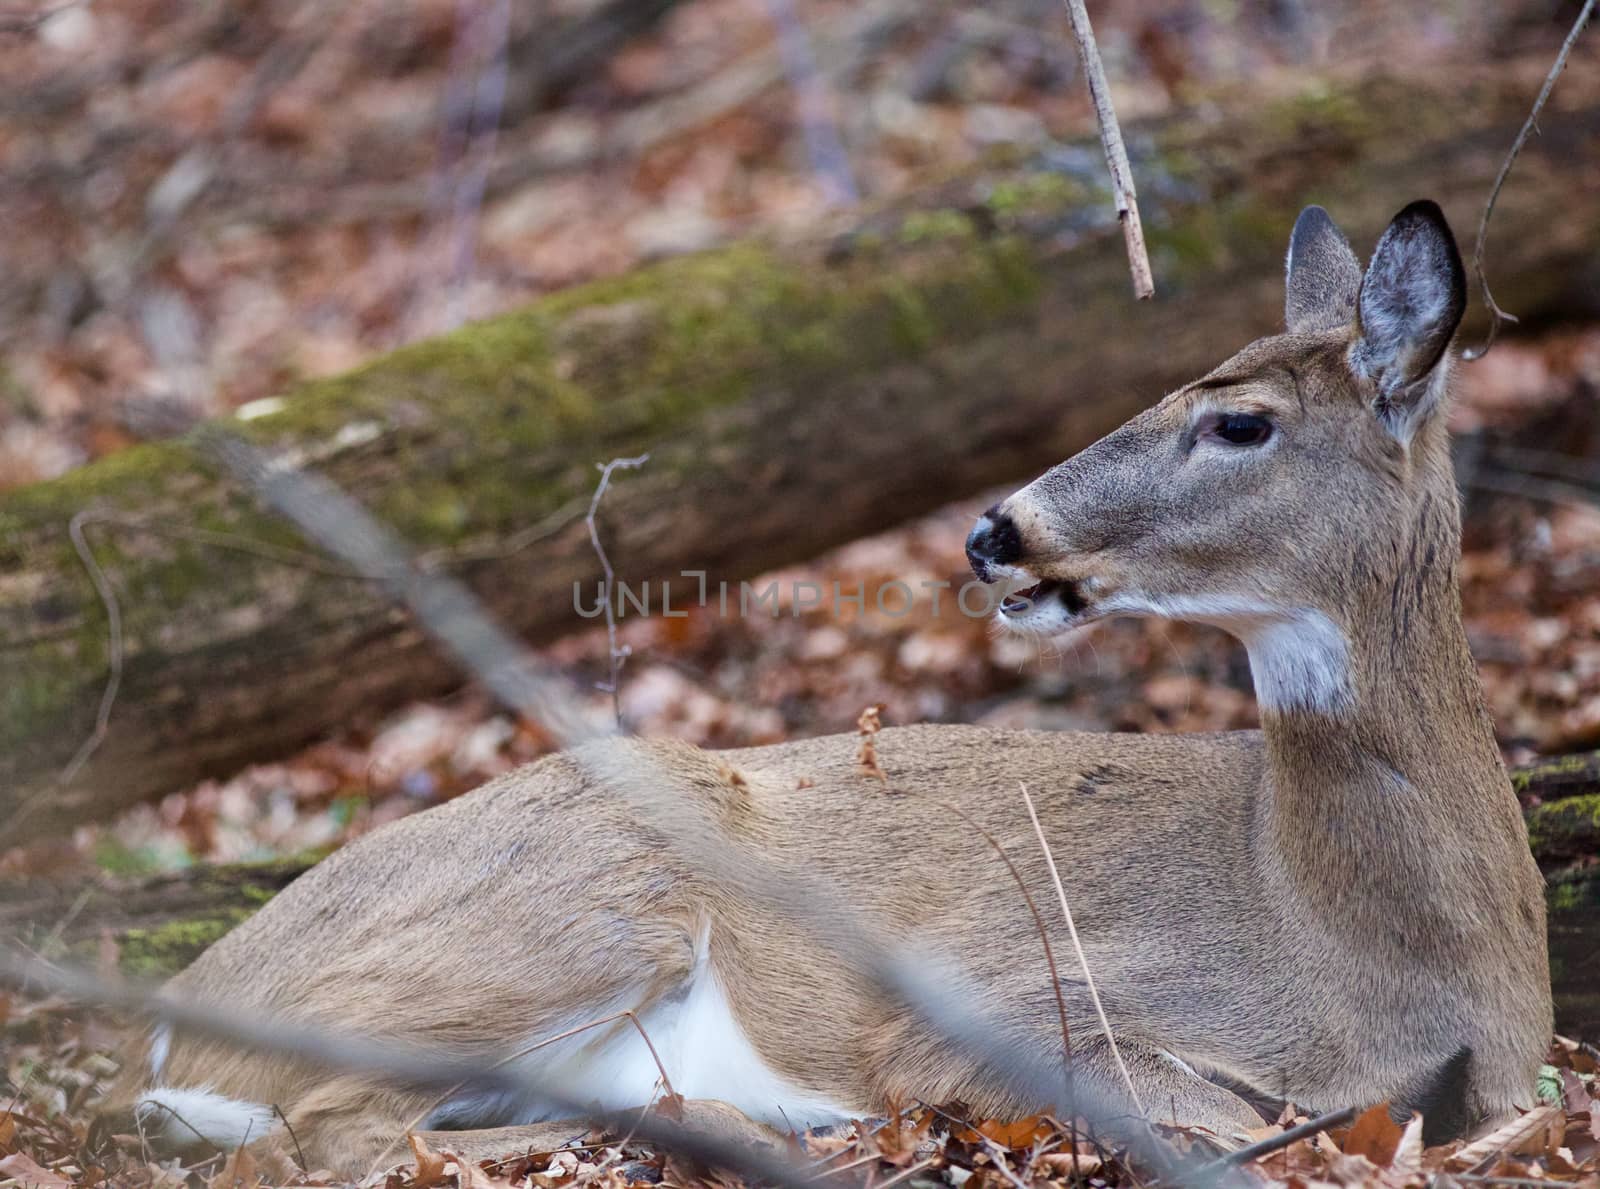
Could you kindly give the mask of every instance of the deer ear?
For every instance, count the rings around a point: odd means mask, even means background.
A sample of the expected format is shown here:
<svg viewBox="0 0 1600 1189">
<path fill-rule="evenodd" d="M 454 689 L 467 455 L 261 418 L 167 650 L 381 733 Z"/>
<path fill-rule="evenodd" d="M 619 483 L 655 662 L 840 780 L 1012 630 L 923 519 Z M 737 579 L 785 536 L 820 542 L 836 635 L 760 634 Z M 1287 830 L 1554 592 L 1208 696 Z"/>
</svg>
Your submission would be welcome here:
<svg viewBox="0 0 1600 1189">
<path fill-rule="evenodd" d="M 1455 240 L 1439 207 L 1429 200 L 1410 204 L 1395 217 L 1380 239 L 1361 284 L 1357 305 L 1359 337 L 1350 353 L 1351 364 L 1358 375 L 1376 384 L 1375 410 L 1403 440 L 1437 401 L 1440 386 L 1432 383 L 1466 307 L 1465 274 Z"/>
<path fill-rule="evenodd" d="M 1322 207 L 1313 205 L 1305 208 L 1299 216 L 1292 232 L 1287 260 L 1286 325 L 1290 334 L 1330 330 L 1349 325 L 1353 319 L 1361 276 L 1360 264 L 1345 238 Z"/>
</svg>

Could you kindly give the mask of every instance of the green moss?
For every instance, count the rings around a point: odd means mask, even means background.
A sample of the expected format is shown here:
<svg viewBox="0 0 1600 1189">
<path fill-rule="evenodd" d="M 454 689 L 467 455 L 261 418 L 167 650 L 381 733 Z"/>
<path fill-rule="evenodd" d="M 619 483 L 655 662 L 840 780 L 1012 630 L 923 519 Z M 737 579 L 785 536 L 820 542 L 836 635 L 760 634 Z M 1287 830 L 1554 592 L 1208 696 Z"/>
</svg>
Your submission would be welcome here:
<svg viewBox="0 0 1600 1189">
<path fill-rule="evenodd" d="M 911 244 L 944 241 L 962 241 L 972 239 L 977 233 L 970 217 L 959 211 L 947 209 L 913 211 L 907 215 L 900 228 L 900 235 L 903 241 Z"/>
<path fill-rule="evenodd" d="M 1576 753 L 1539 761 L 1526 767 L 1512 771 L 1510 775 L 1515 789 L 1519 792 L 1526 792 L 1534 783 L 1555 778 L 1582 774 L 1595 766 L 1595 753 Z"/>
<path fill-rule="evenodd" d="M 1196 276 L 1208 276 L 1244 265 L 1254 267 L 1261 259 L 1279 255 L 1293 221 L 1293 212 L 1243 194 L 1187 213 L 1181 221 L 1147 224 L 1146 239 L 1164 285 L 1181 286 Z"/>
<path fill-rule="evenodd" d="M 1286 143 L 1306 143 L 1308 139 L 1320 141 L 1332 138 L 1360 141 L 1369 136 L 1375 123 L 1371 104 L 1362 102 L 1358 93 L 1348 88 L 1333 88 L 1321 82 L 1294 95 L 1268 104 L 1264 111 L 1263 129 L 1270 135 Z"/>
<path fill-rule="evenodd" d="M 1073 207 L 1087 204 L 1102 197 L 1086 184 L 1057 171 L 1033 170 L 1012 178 L 1007 178 L 997 182 L 990 188 L 986 203 L 989 210 L 1002 221 L 1058 215 Z"/>
<path fill-rule="evenodd" d="M 252 914 L 253 909 L 235 908 L 225 910 L 215 916 L 174 922 L 149 930 L 130 930 L 121 937 L 120 967 L 128 976 L 157 977 L 169 975 L 186 966 L 202 952 Z"/>
<path fill-rule="evenodd" d="M 1555 850 L 1563 846 L 1580 848 L 1600 837 L 1600 794 L 1587 794 L 1544 803 L 1527 811 L 1526 819 L 1530 843 L 1536 853 Z"/>
<path fill-rule="evenodd" d="M 1547 907 L 1551 913 L 1586 913 L 1600 910 L 1600 880 L 1584 870 L 1556 874 L 1548 879 L 1546 893 Z"/>
</svg>

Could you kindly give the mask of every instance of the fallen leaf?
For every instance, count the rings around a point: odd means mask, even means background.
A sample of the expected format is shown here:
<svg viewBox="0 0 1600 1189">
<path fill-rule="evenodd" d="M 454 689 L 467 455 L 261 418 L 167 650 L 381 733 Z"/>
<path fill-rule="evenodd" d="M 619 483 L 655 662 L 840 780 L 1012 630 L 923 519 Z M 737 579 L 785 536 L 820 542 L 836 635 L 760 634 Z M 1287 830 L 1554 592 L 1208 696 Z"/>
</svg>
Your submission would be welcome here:
<svg viewBox="0 0 1600 1189">
<path fill-rule="evenodd" d="M 1404 1177 L 1408 1177 L 1419 1174 L 1422 1170 L 1423 1144 L 1422 1136 L 1423 1118 L 1420 1113 L 1414 1112 L 1404 1128 L 1389 1165 L 1393 1172 Z"/>
<path fill-rule="evenodd" d="M 1392 1162 L 1403 1137 L 1403 1128 L 1390 1117 L 1388 1103 L 1373 1106 L 1361 1114 L 1351 1126 L 1342 1146 L 1345 1154 L 1351 1156 L 1363 1156 L 1379 1168 L 1388 1168 Z"/>
<path fill-rule="evenodd" d="M 1045 1116 L 1037 1115 L 1014 1121 L 991 1119 L 979 1121 L 969 1128 L 964 1128 L 957 1132 L 957 1138 L 966 1143 L 980 1143 L 985 1138 L 1004 1148 L 1026 1147 L 1038 1139 L 1047 1138 L 1054 1133 L 1054 1127 Z"/>
<path fill-rule="evenodd" d="M 432 1189 L 436 1186 L 442 1185 L 446 1177 L 446 1159 L 443 1155 L 433 1152 L 417 1132 L 408 1133 L 407 1138 L 411 1147 L 415 1164 L 415 1171 L 412 1177 L 407 1183 L 408 1189 Z"/>
<path fill-rule="evenodd" d="M 863 775 L 876 778 L 887 786 L 889 777 L 877 760 L 874 737 L 882 730 L 881 715 L 884 705 L 880 703 L 868 706 L 860 714 L 857 725 L 861 741 L 858 752 L 858 768 Z"/>
<path fill-rule="evenodd" d="M 24 1153 L 16 1153 L 0 1159 L 0 1177 L 13 1178 L 28 1189 L 70 1189 L 71 1180 L 42 1167 Z"/>
<path fill-rule="evenodd" d="M 1590 1101 L 1588 1091 L 1582 1079 L 1571 1070 L 1564 1069 L 1559 1072 L 1562 1088 L 1562 1099 L 1569 1114 L 1588 1110 Z"/>
<path fill-rule="evenodd" d="M 1048 1153 L 1039 1158 L 1038 1163 L 1056 1173 L 1068 1176 L 1076 1174 L 1083 1176 L 1092 1176 L 1101 1172 L 1104 1167 L 1103 1158 L 1097 1154 L 1073 1153 Z"/>
</svg>

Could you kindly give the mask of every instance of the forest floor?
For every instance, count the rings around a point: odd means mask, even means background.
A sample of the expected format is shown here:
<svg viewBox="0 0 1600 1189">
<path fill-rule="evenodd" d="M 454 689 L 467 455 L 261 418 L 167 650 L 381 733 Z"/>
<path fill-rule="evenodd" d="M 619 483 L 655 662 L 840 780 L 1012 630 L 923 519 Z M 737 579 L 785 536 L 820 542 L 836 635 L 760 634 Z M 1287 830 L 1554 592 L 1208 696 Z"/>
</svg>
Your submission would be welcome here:
<svg viewBox="0 0 1600 1189">
<path fill-rule="evenodd" d="M 471 4 L 265 4 L 253 19 L 228 26 L 189 6 L 148 3 L 69 6 L 23 35 L 0 31 L 0 218 L 27 231 L 0 242 L 0 489 L 52 476 L 135 441 L 141 401 L 176 400 L 213 415 L 558 287 L 753 232 L 805 235 L 843 204 L 883 199 L 1004 143 L 1035 150 L 1091 128 L 1060 6 L 1015 0 L 973 14 L 942 4 L 691 0 L 553 100 L 493 132 L 494 55 L 456 49 L 486 36 Z M 628 729 L 730 747 L 853 728 L 864 707 L 881 703 L 884 722 L 958 721 L 1052 729 L 1195 731 L 1254 726 L 1249 674 L 1237 645 L 1207 629 L 1117 622 L 1050 649 L 918 597 L 903 615 L 879 609 L 877 594 L 893 583 L 964 582 L 962 543 L 981 497 L 759 581 L 865 593 L 863 608 L 780 606 L 776 617 L 719 617 L 712 608 L 622 623 L 621 711 Z M 1469 635 L 1507 759 L 1600 746 L 1600 327 L 1573 326 L 1502 341 L 1485 360 L 1462 368 L 1455 410 L 1467 511 L 1462 583 Z M 308 751 L 187 790 L 56 843 L 0 854 L 0 876 L 135 874 L 326 848 L 465 791 L 548 750 L 549 740 L 470 689 L 331 736 Z M 1414 48 L 1412 67 L 1550 37 L 1550 22 L 1493 27 L 1468 5 L 1210 5 L 1119 4 L 1100 31 L 1125 118 L 1204 106 L 1205 88 L 1229 77 L 1270 81 L 1341 54 L 1360 69 L 1398 38 Z M 132 1141 L 98 1148 L 90 1109 L 113 1071 L 117 1029 L 60 1003 L 0 997 L 0 1185 L 255 1185 L 259 1172 L 238 1161 L 156 1165 Z M 1543 1114 L 1466 1157 L 1373 1118 L 1290 1146 L 1254 1165 L 1262 1179 L 1289 1184 L 1600 1183 L 1600 1121 L 1593 1050 L 1556 1043 Z M 921 1107 L 888 1126 L 808 1139 L 806 1157 L 872 1171 L 876 1185 L 1139 1184 L 1114 1155 L 1043 1120 L 957 1121 Z M 615 1137 L 593 1148 L 471 1169 L 417 1155 L 375 1184 L 555 1186 L 696 1180 L 697 1173 Z M 601 631 L 545 651 L 604 707 L 610 655 Z M 1521 474 L 1477 477 L 1470 459 L 1475 434 L 1522 451 Z M 668 111 L 687 96 L 694 119 L 618 145 L 632 115 Z M 764 70 L 770 82 L 717 102 L 707 83 Z M 779 49 L 796 27 L 809 33 L 807 54 Z M 820 109 L 797 99 L 822 80 Z"/>
</svg>

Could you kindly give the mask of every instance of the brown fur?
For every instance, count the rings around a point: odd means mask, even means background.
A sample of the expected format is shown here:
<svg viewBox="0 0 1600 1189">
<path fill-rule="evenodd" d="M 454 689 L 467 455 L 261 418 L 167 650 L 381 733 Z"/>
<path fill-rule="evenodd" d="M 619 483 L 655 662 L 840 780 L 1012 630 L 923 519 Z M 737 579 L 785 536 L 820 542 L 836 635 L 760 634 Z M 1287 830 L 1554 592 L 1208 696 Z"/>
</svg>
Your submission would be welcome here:
<svg viewBox="0 0 1600 1189">
<path fill-rule="evenodd" d="M 1227 1132 L 1256 1124 L 1255 1112 L 1211 1077 L 1318 1110 L 1400 1096 L 1447 1068 L 1462 1119 L 1493 1123 L 1528 1105 L 1551 1023 L 1541 882 L 1484 710 L 1459 617 L 1457 505 L 1442 417 L 1426 413 L 1402 442 L 1347 359 L 1360 333 L 1346 318 L 1338 326 L 1261 340 L 1007 501 L 1032 575 L 1087 583 L 1093 595 L 1242 596 L 1316 609 L 1348 642 L 1349 701 L 1314 710 L 1264 707 L 1263 732 L 1165 737 L 1014 732 L 936 725 L 883 730 L 872 742 L 888 785 L 862 774 L 854 734 L 711 755 L 676 742 L 612 741 L 518 770 L 452 803 L 392 824 L 330 856 L 173 980 L 173 989 L 238 1008 L 493 1057 L 624 1004 L 643 1008 L 685 984 L 700 931 L 709 925 L 710 957 L 742 1029 L 764 1061 L 791 1082 L 865 1113 L 911 1099 L 964 1101 L 980 1114 L 1017 1115 L 1038 1109 L 926 1032 L 815 937 L 681 859 L 588 773 L 631 751 L 742 844 L 809 873 L 904 940 L 957 963 L 995 1015 L 1017 1023 L 1047 1052 L 1061 1048 L 1055 1002 L 1032 921 L 1005 867 L 941 801 L 980 819 L 1011 853 L 1050 923 L 1058 957 L 1071 954 L 1017 787 L 1025 782 L 1039 806 L 1110 1021 L 1145 1103 L 1159 1113 Z M 433 1098 L 178 1036 L 161 1081 L 283 1107 L 311 1163 L 362 1173 Z M 1197 401 L 1268 412 L 1279 428 L 1274 454 L 1209 472 L 1190 470 L 1181 446 Z M 1119 1094 L 1080 976 L 1069 956 L 1061 963 L 1080 1076 Z M 1315 300 L 1290 278 L 1297 316 L 1316 322 Z M 1349 270 L 1310 252 L 1341 286 Z M 1390 400 L 1433 398 L 1390 384 Z"/>
</svg>

